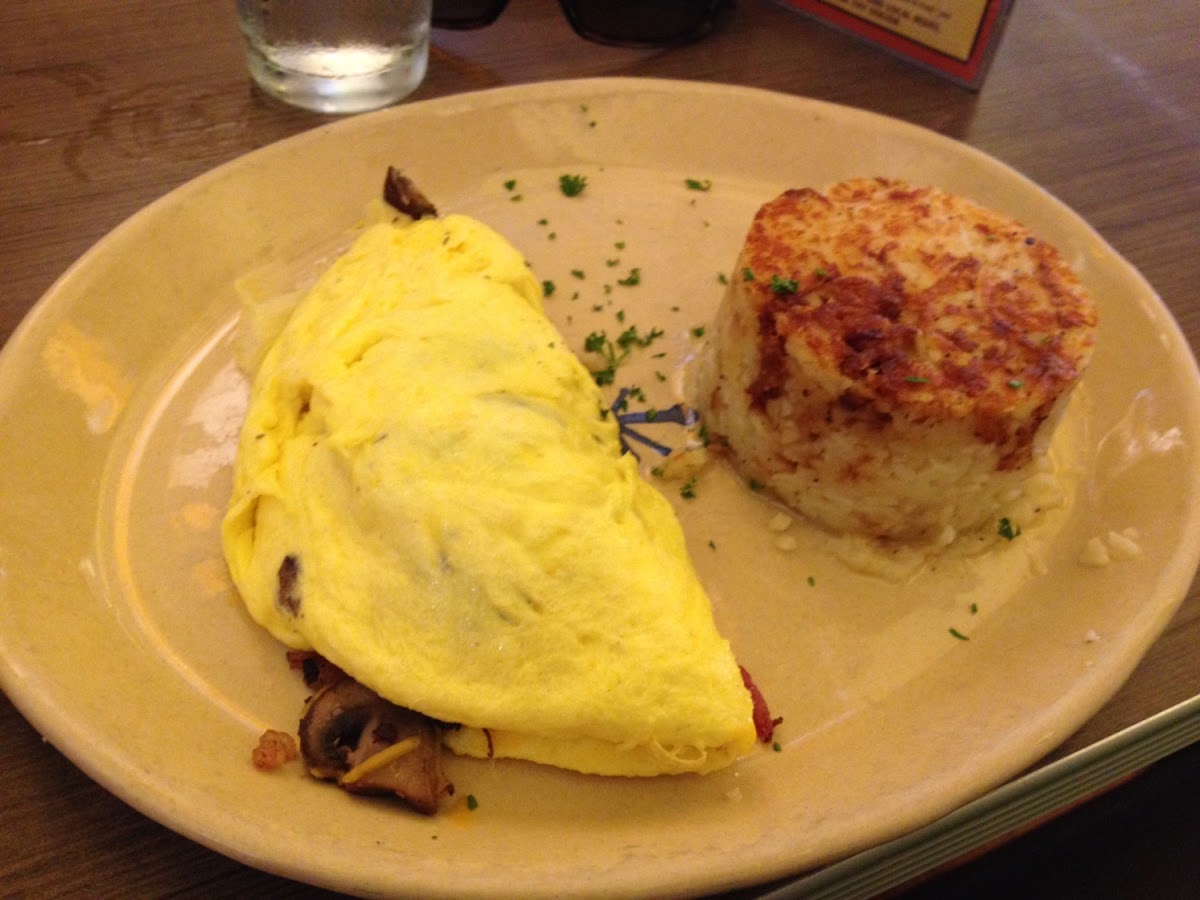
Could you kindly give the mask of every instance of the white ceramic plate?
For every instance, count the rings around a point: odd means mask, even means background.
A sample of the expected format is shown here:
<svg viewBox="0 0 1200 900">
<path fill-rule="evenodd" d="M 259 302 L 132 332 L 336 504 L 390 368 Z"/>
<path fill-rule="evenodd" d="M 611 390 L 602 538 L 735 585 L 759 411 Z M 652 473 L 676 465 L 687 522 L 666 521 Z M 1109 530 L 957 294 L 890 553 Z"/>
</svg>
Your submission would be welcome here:
<svg viewBox="0 0 1200 900">
<path fill-rule="evenodd" d="M 939 135 L 858 111 L 771 93 L 691 83 L 597 80 L 511 88 L 406 106 L 324 127 L 241 158 L 175 191 L 116 229 L 55 284 L 0 356 L 0 483 L 7 511 L 0 525 L 0 673 L 5 691 L 45 736 L 95 779 L 153 818 L 240 861 L 349 892 L 506 896 L 701 893 L 782 877 L 850 854 L 925 824 L 1027 768 L 1078 727 L 1113 693 L 1170 619 L 1194 575 L 1200 544 L 1200 396 L 1192 353 L 1153 290 L 1076 215 L 1005 165 Z M 767 523 L 775 511 L 718 468 L 706 473 L 692 501 L 668 484 L 724 631 L 784 722 L 772 748 L 708 778 L 598 779 L 520 763 L 452 761 L 459 801 L 443 816 L 427 820 L 385 801 L 350 797 L 291 768 L 268 775 L 252 770 L 248 754 L 264 727 L 293 728 L 305 692 L 275 644 L 246 618 L 227 581 L 216 535 L 246 389 L 232 362 L 239 277 L 267 291 L 300 283 L 347 238 L 390 163 L 402 166 L 444 210 L 474 213 L 508 235 L 556 290 L 546 307 L 577 347 L 588 331 L 662 328 L 664 337 L 620 375 L 670 390 L 714 309 L 754 209 L 784 188 L 877 174 L 940 185 L 1017 216 L 1063 248 L 1099 301 L 1102 321 L 1097 353 L 1067 420 L 1062 456 L 1074 485 L 1066 505 L 1040 525 L 964 564 L 928 567 L 899 582 L 863 575 L 837 561 L 820 538 L 794 522 L 795 550 L 779 550 Z M 1134 528 L 1143 554 L 1096 569 L 1078 563 L 1088 538 Z M 586 192 L 569 199 L 558 188 L 559 174 L 585 174 Z M 620 284 L 636 267 L 640 284 Z"/>
</svg>

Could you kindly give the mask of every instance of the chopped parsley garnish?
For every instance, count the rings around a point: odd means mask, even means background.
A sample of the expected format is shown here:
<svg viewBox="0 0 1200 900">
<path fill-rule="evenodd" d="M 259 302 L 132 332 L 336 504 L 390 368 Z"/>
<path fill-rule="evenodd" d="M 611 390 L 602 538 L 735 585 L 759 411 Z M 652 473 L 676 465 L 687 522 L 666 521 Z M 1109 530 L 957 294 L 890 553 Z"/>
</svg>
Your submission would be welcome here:
<svg viewBox="0 0 1200 900">
<path fill-rule="evenodd" d="M 640 283 L 641 279 L 641 275 L 640 268 L 634 267 L 625 278 L 619 279 L 617 283 L 623 286 L 634 286 Z"/>
<path fill-rule="evenodd" d="M 559 178 L 560 191 L 567 197 L 574 197 L 579 196 L 583 192 L 587 185 L 587 180 L 586 176 L 580 175 L 563 174 Z"/>
<path fill-rule="evenodd" d="M 906 376 L 903 380 L 908 383 L 917 384 L 924 384 L 928 383 L 928 379 L 920 376 Z"/>
<path fill-rule="evenodd" d="M 765 485 L 753 478 L 749 480 L 748 485 L 752 491 L 761 491 L 765 489 Z"/>
<path fill-rule="evenodd" d="M 1024 386 L 1024 382 L 1022 380 L 1013 378 L 1006 383 L 1008 387 L 1015 390 L 1020 388 Z"/>
<path fill-rule="evenodd" d="M 774 752 L 782 752 L 782 747 L 779 742 L 774 742 L 772 746 Z"/>
<path fill-rule="evenodd" d="M 796 279 L 784 278 L 778 275 L 772 275 L 770 284 L 770 288 L 774 293 L 781 294 L 789 294 L 796 293 L 800 287 Z"/>
<path fill-rule="evenodd" d="M 826 279 L 830 277 L 829 273 L 825 268 L 819 267 L 814 270 L 814 274 L 817 278 L 822 279 Z"/>
<path fill-rule="evenodd" d="M 687 189 L 695 191 L 706 192 L 710 190 L 713 182 L 709 179 L 700 179 L 686 178 L 685 183 Z"/>
<path fill-rule="evenodd" d="M 815 577 L 811 575 L 807 577 L 807 582 L 810 587 L 815 586 Z"/>
<path fill-rule="evenodd" d="M 719 272 L 717 275 L 717 279 L 718 283 L 726 286 L 729 282 L 727 275 L 723 272 Z"/>
<path fill-rule="evenodd" d="M 1006 517 L 999 519 L 998 532 L 999 536 L 1010 541 L 1021 534 L 1021 528 Z"/>
<path fill-rule="evenodd" d="M 655 328 L 645 335 L 640 334 L 637 326 L 633 325 L 621 333 L 615 341 L 608 338 L 605 331 L 592 332 L 585 338 L 584 351 L 600 354 L 606 364 L 604 368 L 591 373 L 596 383 L 601 386 L 614 383 L 616 368 L 623 363 L 635 347 L 647 347 L 655 340 L 665 333 L 659 329 Z"/>
<path fill-rule="evenodd" d="M 948 629 L 950 634 L 955 638 L 959 640 L 965 641 L 969 640 L 969 637 L 960 632 L 955 628 L 952 627 Z"/>
<path fill-rule="evenodd" d="M 661 330 L 656 328 L 652 328 L 648 335 L 642 336 L 638 334 L 638 330 L 636 326 L 632 326 L 619 336 L 617 342 L 620 347 L 627 348 L 634 346 L 647 347 L 655 340 L 665 333 Z"/>
<path fill-rule="evenodd" d="M 554 294 L 556 287 L 555 283 L 550 280 L 543 280 L 542 285 L 543 297 L 549 297 Z"/>
<path fill-rule="evenodd" d="M 517 183 L 515 179 L 510 179 L 504 182 L 504 186 L 506 190 L 512 192 L 515 188 Z"/>
<path fill-rule="evenodd" d="M 695 492 L 696 478 L 692 478 L 685 482 L 680 489 L 680 495 L 685 499 L 694 499 L 696 495 Z"/>
<path fill-rule="evenodd" d="M 696 326 L 691 329 L 692 336 L 696 338 L 700 338 L 704 336 L 706 330 L 704 326 Z"/>
<path fill-rule="evenodd" d="M 476 810 L 478 806 L 478 802 L 476 798 L 473 794 L 469 794 L 466 799 L 467 807 L 468 810 L 472 811 Z"/>
<path fill-rule="evenodd" d="M 755 275 L 753 270 L 749 267 L 744 267 L 742 271 L 742 277 L 743 281 L 747 282 L 755 280 Z"/>
<path fill-rule="evenodd" d="M 584 271 L 580 269 L 572 269 L 570 273 L 575 278 L 582 280 L 586 278 L 586 275 Z"/>
</svg>

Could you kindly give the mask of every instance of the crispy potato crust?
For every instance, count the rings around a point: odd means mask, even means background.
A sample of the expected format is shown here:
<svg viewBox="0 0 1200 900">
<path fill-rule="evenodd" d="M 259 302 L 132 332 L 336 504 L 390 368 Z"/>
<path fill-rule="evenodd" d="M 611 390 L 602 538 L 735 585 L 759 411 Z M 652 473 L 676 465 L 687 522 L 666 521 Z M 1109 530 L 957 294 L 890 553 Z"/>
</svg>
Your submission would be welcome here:
<svg viewBox="0 0 1200 900">
<path fill-rule="evenodd" d="M 747 388 L 752 408 L 760 410 L 783 393 L 796 364 L 837 386 L 839 411 L 886 428 L 898 414 L 916 423 L 968 422 L 977 439 L 997 447 L 999 470 L 1017 468 L 1029 462 L 1034 437 L 1060 396 L 1075 383 L 1091 355 L 1097 318 L 1093 302 L 1059 252 L 1019 223 L 944 191 L 876 177 L 840 183 L 823 193 L 807 188 L 788 191 L 760 208 L 748 233 L 734 283 L 757 318 L 760 368 Z M 827 409 L 811 411 L 827 419 Z"/>
</svg>

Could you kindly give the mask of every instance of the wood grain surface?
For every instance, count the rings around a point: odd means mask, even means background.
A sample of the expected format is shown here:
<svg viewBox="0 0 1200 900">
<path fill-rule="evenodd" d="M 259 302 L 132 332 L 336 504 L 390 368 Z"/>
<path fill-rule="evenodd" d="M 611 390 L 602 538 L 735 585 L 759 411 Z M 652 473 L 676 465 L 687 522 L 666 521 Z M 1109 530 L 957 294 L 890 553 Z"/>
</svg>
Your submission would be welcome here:
<svg viewBox="0 0 1200 900">
<path fill-rule="evenodd" d="M 925 126 L 992 154 L 1040 184 L 1083 216 L 1150 281 L 1176 317 L 1194 349 L 1200 344 L 1200 7 L 1194 0 L 1019 0 L 987 80 L 974 93 L 766 0 L 739 0 L 714 34 L 692 45 L 661 51 L 608 48 L 577 38 L 552 0 L 518 0 L 493 27 L 475 32 L 436 32 L 428 76 L 412 100 L 495 86 L 580 76 L 653 76 L 756 86 L 861 107 Z M 256 148 L 324 123 L 325 118 L 281 105 L 253 89 L 246 74 L 233 3 L 198 0 L 87 0 L 5 0 L 0 6 L 0 340 L 5 340 L 53 282 L 85 250 L 132 213 L 196 175 Z M 177 836 L 113 798 L 42 740 L 5 698 L 0 701 L 0 896 L 320 896 L 323 892 L 250 869 Z M 1200 692 L 1200 591 L 1195 584 L 1176 618 L 1122 690 L 1054 756 L 1076 750 Z M 1194 778 L 1179 797 L 1163 790 L 1164 816 L 1173 815 L 1175 848 L 1200 846 Z M 1128 866 L 1143 868 L 1147 895 L 1175 895 L 1150 850 L 1134 848 Z"/>
</svg>

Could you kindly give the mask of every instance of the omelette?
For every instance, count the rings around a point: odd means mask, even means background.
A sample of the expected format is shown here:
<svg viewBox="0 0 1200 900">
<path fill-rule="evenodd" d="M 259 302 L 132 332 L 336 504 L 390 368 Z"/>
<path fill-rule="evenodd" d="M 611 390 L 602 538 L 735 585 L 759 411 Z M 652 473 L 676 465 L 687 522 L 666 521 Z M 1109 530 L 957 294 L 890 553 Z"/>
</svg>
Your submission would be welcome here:
<svg viewBox="0 0 1200 900">
<path fill-rule="evenodd" d="M 314 652 L 389 702 L 437 721 L 444 746 L 464 756 L 518 758 L 588 773 L 629 776 L 710 772 L 748 752 L 757 739 L 751 687 L 714 622 L 711 605 L 689 559 L 681 527 L 666 499 L 640 476 L 635 458 L 621 453 L 617 425 L 592 377 L 542 311 L 542 289 L 520 253 L 497 233 L 467 216 L 381 222 L 366 229 L 295 307 L 254 372 L 247 415 L 237 448 L 233 495 L 221 531 L 228 568 L 251 616 L 291 649 Z"/>
</svg>

